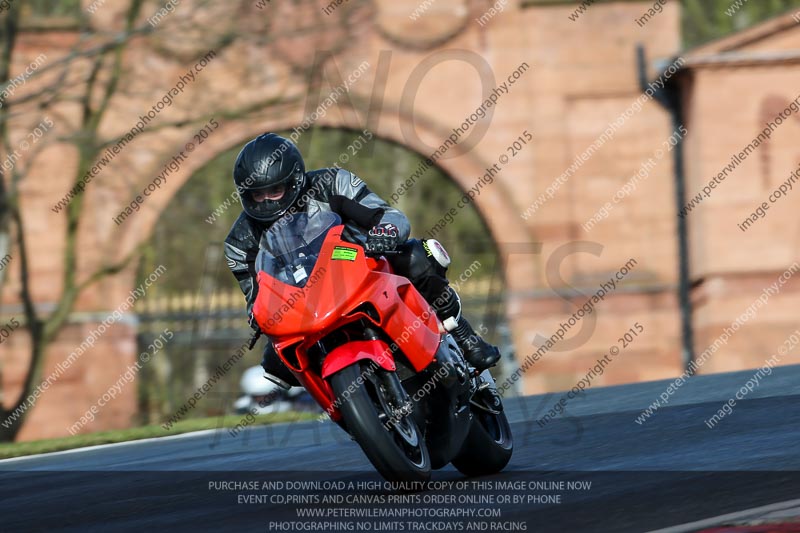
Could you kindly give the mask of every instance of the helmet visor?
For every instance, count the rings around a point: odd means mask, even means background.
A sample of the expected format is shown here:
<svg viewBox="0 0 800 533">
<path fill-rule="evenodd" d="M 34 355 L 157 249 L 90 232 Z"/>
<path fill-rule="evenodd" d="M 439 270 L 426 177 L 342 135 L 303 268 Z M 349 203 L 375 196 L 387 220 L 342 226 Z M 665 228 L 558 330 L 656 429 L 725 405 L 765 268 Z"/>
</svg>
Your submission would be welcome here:
<svg viewBox="0 0 800 533">
<path fill-rule="evenodd" d="M 252 189 L 246 192 L 251 196 L 251 198 L 254 202 L 258 203 L 266 201 L 280 201 L 287 194 L 288 186 L 284 183 L 258 189 Z"/>
<path fill-rule="evenodd" d="M 244 189 L 240 191 L 242 203 L 248 215 L 262 221 L 269 221 L 282 215 L 288 210 L 298 197 L 303 180 L 303 172 L 298 169 L 285 179 L 265 187 Z"/>
</svg>

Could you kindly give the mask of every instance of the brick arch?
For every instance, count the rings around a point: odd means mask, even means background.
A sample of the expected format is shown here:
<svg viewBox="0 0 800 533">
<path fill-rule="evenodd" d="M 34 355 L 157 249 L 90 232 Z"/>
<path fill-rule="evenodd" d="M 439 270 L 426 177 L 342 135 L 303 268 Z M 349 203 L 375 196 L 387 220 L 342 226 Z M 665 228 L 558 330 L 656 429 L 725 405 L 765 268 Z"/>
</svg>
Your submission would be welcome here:
<svg viewBox="0 0 800 533">
<path fill-rule="evenodd" d="M 148 203 L 142 211 L 128 221 L 114 242 L 119 257 L 123 257 L 151 235 L 162 212 L 181 188 L 193 175 L 221 153 L 243 144 L 264 131 L 290 131 L 303 120 L 297 120 L 291 115 L 302 116 L 302 111 L 298 108 L 295 113 L 285 113 L 279 118 L 255 118 L 226 122 L 203 143 L 204 149 L 192 153 L 176 172 L 168 176 L 167 184 L 156 194 L 148 199 Z M 473 204 L 489 229 L 502 259 L 509 243 L 528 243 L 532 240 L 528 228 L 519 221 L 511 194 L 499 179 L 495 179 L 491 186 L 485 186 Z M 465 192 L 475 185 L 476 180 L 484 174 L 489 163 L 477 155 L 476 149 L 462 155 L 448 159 L 439 159 L 435 165 L 451 178 Z M 401 113 L 392 111 L 383 113 L 377 127 L 369 127 L 376 137 L 394 142 L 424 157 L 427 149 L 418 138 L 409 143 L 402 133 L 404 127 L 410 125 L 410 120 Z M 316 122 L 320 126 L 358 130 L 363 129 L 363 124 L 359 124 L 353 113 L 344 113 L 348 118 L 331 118 L 330 114 Z M 148 178 L 139 182 L 139 190 L 172 159 L 172 155 L 179 152 L 182 145 L 178 144 L 164 150 L 155 167 L 141 173 Z M 417 127 L 420 134 L 427 138 L 442 138 L 447 126 L 434 120 L 421 121 L 417 118 Z M 505 275 L 510 283 L 516 277 Z M 503 262 L 504 273 L 508 274 L 507 265 Z"/>
<path fill-rule="evenodd" d="M 344 47 L 332 50 L 342 77 L 365 59 L 373 66 L 347 96 L 371 102 L 375 85 L 385 86 L 385 101 L 372 132 L 427 157 L 429 149 L 416 140 L 403 138 L 401 126 L 410 124 L 399 109 L 406 83 L 429 54 L 459 49 L 482 55 L 497 75 L 497 85 L 524 61 L 532 67 L 494 108 L 491 131 L 474 150 L 459 157 L 438 161 L 438 166 L 466 191 L 526 127 L 538 136 L 490 188 L 484 189 L 475 206 L 486 222 L 501 254 L 507 289 L 506 310 L 519 357 L 530 353 L 532 334 L 556 331 L 559 317 L 572 308 L 546 284 L 544 255 L 574 236 L 588 209 L 611 191 L 585 184 L 596 167 L 585 166 L 533 217 L 524 216 L 546 187 L 572 163 L 571 148 L 592 140 L 594 130 L 628 105 L 628 95 L 639 93 L 634 63 L 618 59 L 630 57 L 642 34 L 635 28 L 616 26 L 613 46 L 597 46 L 594 33 L 577 31 L 568 17 L 571 7 L 540 6 L 534 2 L 510 3 L 486 25 L 474 20 L 489 7 L 489 1 L 469 1 L 461 33 L 442 32 L 439 40 L 418 39 L 432 34 L 454 0 L 428 12 L 409 32 L 386 32 L 373 18 L 359 15 Z M 150 236 L 162 212 L 191 175 L 218 154 L 267 129 L 289 129 L 302 122 L 304 110 L 287 107 L 257 112 L 245 118 L 220 119 L 221 127 L 135 215 L 118 227 L 110 221 L 198 129 L 198 125 L 170 127 L 210 109 L 244 109 L 275 98 L 302 98 L 307 90 L 304 74 L 329 41 L 351 26 L 336 24 L 334 15 L 326 19 L 337 33 L 290 33 L 294 62 L 279 60 L 274 44 L 256 23 L 242 26 L 242 39 L 220 42 L 215 60 L 158 119 L 158 130 L 136 139 L 85 191 L 80 229 L 79 279 L 125 255 Z M 603 277 L 617 255 L 641 257 L 654 277 L 615 297 L 610 320 L 637 305 L 641 317 L 658 321 L 677 314 L 673 305 L 651 302 L 670 300 L 674 252 L 651 254 L 658 239 L 673 243 L 671 216 L 630 199 L 625 206 L 637 214 L 612 229 L 596 230 L 591 238 L 610 238 L 607 260 L 571 261 L 568 274 L 586 281 Z M 35 260 L 35 299 L 47 306 L 63 275 L 60 261 L 66 217 L 50 210 L 71 187 L 77 154 L 72 145 L 56 144 L 32 171 L 23 191 L 31 252 Z M 73 370 L 74 382 L 61 381 L 36 408 L 26 423 L 26 438 L 64 435 L 62 422 L 75 420 L 136 357 L 134 319 L 114 337 L 109 336 Z M 212 43 L 196 41 L 197 50 L 154 54 L 147 39 L 135 39 L 128 54 L 132 85 L 118 94 L 102 127 L 104 139 L 123 133 L 184 74 L 197 54 L 205 53 Z M 467 65 L 444 61 L 425 76 L 412 114 L 419 134 L 431 145 L 445 138 L 483 94 Z M 72 325 L 48 351 L 48 365 L 55 365 L 83 340 L 91 324 L 128 295 L 135 276 L 131 268 L 102 280 L 80 297 Z M 655 138 L 654 128 L 666 129 L 662 110 L 646 106 L 625 129 L 637 142 L 609 143 L 591 163 L 623 175 L 629 164 L 653 153 L 640 139 Z M 579 351 L 554 357 L 521 380 L 528 392 L 548 390 L 574 383 L 584 371 L 582 363 L 608 347 L 608 336 L 599 335 Z M 680 349 L 669 318 L 651 355 L 605 379 L 612 383 L 670 377 L 680 371 Z M 649 23 L 651 57 L 675 57 L 679 40 L 679 6 Z M 78 33 L 60 30 L 51 32 L 27 32 L 21 51 L 45 51 L 53 60 L 80 38 Z M 596 21 L 610 21 L 641 14 L 641 2 L 617 2 L 593 7 Z M 135 406 L 130 386 L 121 409 L 103 415 L 92 429 L 125 427 Z M 92 27 L 114 34 L 120 30 L 120 11 L 109 3 L 91 17 Z M 419 0 L 382 1 L 393 9 L 383 21 L 396 29 L 419 4 Z M 361 113 L 343 113 L 333 108 L 320 125 L 362 130 Z M 79 122 L 79 107 L 54 101 L 66 124 Z M 651 180 L 654 197 L 670 194 L 670 180 Z M 534 236 L 543 242 L 541 255 L 507 255 L 503 252 L 535 253 Z M 174 22 L 195 12 L 189 5 L 170 18 Z M 647 242 L 636 239 L 643 228 L 655 232 Z M 153 44 L 159 50 L 172 39 L 170 33 Z M 391 62 L 384 62 L 384 52 L 392 52 Z M 19 304 L 7 290 L 6 300 Z M 605 321 L 604 330 L 617 323 Z M 29 131 L 17 130 L 20 139 Z M 27 349 L 16 350 L 24 358 Z"/>
</svg>

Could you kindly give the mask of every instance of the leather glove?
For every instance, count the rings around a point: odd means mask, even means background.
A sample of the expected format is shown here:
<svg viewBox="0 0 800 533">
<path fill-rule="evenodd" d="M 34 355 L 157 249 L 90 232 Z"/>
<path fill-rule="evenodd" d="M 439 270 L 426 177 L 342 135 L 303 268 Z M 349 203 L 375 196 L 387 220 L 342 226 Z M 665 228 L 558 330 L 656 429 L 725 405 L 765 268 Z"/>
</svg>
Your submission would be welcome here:
<svg viewBox="0 0 800 533">
<path fill-rule="evenodd" d="M 395 249 L 400 242 L 398 229 L 393 223 L 380 223 L 368 231 L 365 247 L 367 253 L 374 254 L 381 254 Z"/>
</svg>

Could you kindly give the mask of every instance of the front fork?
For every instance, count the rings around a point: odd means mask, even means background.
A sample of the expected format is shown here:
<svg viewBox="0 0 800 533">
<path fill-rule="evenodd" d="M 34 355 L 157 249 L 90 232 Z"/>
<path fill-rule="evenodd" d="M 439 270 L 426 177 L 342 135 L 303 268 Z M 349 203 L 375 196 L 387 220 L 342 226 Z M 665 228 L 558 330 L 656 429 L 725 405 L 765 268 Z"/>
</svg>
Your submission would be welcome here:
<svg viewBox="0 0 800 533">
<path fill-rule="evenodd" d="M 377 369 L 376 374 L 372 377 L 373 383 L 376 387 L 385 392 L 385 394 L 379 394 L 379 401 L 381 402 L 385 416 L 379 416 L 386 429 L 391 429 L 404 418 L 413 413 L 413 407 L 411 399 L 408 395 L 395 371 L 388 371 L 381 369 Z"/>
<path fill-rule="evenodd" d="M 446 333 L 443 337 L 423 386 L 428 383 L 432 388 L 441 386 L 452 391 L 456 398 L 455 410 L 460 411 L 467 405 L 498 415 L 503 410 L 501 399 L 496 389 L 495 381 L 488 370 L 478 373 L 467 364 L 454 338 Z M 389 421 L 395 421 L 410 414 L 423 415 L 414 408 L 414 404 L 402 384 L 396 372 L 377 369 L 374 377 L 374 385 L 383 387 L 390 404 L 384 406 L 390 417 Z M 378 336 L 368 328 L 366 332 L 368 340 L 372 335 Z M 424 424 L 424 419 L 418 423 Z"/>
<path fill-rule="evenodd" d="M 413 409 L 412 402 L 404 388 L 396 372 L 377 368 L 375 372 L 371 377 L 374 386 L 382 388 L 386 396 L 379 394 L 379 400 L 383 407 L 386 414 L 386 420 L 381 420 L 387 428 L 390 424 L 397 422 L 401 418 L 411 413 Z M 381 338 L 376 331 L 370 327 L 365 327 L 364 334 L 366 340 L 378 340 Z"/>
</svg>

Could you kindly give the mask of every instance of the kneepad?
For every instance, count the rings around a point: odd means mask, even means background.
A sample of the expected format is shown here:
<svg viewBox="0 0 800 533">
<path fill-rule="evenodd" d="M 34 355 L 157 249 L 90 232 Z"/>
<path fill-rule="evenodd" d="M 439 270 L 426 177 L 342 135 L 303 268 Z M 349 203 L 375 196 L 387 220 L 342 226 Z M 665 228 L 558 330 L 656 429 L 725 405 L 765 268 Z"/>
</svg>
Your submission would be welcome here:
<svg viewBox="0 0 800 533">
<path fill-rule="evenodd" d="M 451 259 L 442 244 L 438 241 L 434 239 L 426 239 L 422 244 L 425 251 L 428 256 L 433 258 L 441 267 L 447 269 L 451 263 Z"/>
<path fill-rule="evenodd" d="M 397 248 L 404 252 L 393 261 L 396 271 L 412 280 L 421 280 L 432 276 L 445 277 L 447 269 L 450 263 L 449 257 L 441 244 L 432 239 L 421 241 L 417 239 L 412 239 Z M 431 246 L 432 242 L 436 245 Z"/>
</svg>

